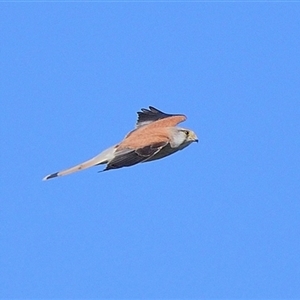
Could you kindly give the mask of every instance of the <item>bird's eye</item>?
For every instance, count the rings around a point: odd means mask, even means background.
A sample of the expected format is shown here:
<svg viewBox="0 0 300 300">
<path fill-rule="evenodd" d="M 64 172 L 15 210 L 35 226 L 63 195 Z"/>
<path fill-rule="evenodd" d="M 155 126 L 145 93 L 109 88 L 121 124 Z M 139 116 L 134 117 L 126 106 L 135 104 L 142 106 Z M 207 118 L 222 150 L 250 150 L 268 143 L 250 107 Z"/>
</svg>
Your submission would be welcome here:
<svg viewBox="0 0 300 300">
<path fill-rule="evenodd" d="M 188 136 L 189 135 L 189 131 L 187 130 L 185 130 L 184 133 Z"/>
</svg>

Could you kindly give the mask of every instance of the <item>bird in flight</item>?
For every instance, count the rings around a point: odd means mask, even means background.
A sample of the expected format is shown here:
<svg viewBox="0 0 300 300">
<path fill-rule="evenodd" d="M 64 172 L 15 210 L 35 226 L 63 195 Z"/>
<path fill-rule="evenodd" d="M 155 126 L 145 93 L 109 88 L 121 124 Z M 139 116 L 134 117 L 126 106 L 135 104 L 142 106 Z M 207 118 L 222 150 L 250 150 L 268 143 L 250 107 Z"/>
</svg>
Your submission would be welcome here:
<svg viewBox="0 0 300 300">
<path fill-rule="evenodd" d="M 149 105 L 149 109 L 142 109 L 138 113 L 138 118 L 135 129 L 128 133 L 121 142 L 105 150 L 93 158 L 87 161 L 70 168 L 46 176 L 42 179 L 45 180 L 66 175 L 94 166 L 102 164 L 107 164 L 103 171 L 131 166 L 139 163 L 153 161 L 167 156 L 185 148 L 193 142 L 199 142 L 196 134 L 191 130 L 183 128 L 177 127 L 177 124 L 186 120 L 186 116 L 182 114 L 167 114 Z"/>
</svg>

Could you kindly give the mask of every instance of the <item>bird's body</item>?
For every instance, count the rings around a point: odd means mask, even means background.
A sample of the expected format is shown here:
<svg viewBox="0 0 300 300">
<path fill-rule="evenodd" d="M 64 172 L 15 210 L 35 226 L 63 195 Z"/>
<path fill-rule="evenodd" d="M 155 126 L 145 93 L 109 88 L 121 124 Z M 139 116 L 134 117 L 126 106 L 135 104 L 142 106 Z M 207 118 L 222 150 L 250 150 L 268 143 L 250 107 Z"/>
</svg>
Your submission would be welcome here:
<svg viewBox="0 0 300 300">
<path fill-rule="evenodd" d="M 92 166 L 103 164 L 107 164 L 105 171 L 134 165 L 138 163 L 156 160 L 172 154 L 186 147 L 194 141 L 198 141 L 197 137 L 193 131 L 187 129 L 176 127 L 177 124 L 186 120 L 184 115 L 167 114 L 160 111 L 150 105 L 149 109 L 142 109 L 138 114 L 138 120 L 135 129 L 126 135 L 124 139 L 120 143 L 105 150 L 93 158 L 83 163 L 62 171 L 54 173 L 44 177 L 44 180 L 50 179 L 56 177 L 70 174 L 74 172 L 88 168 Z"/>
</svg>

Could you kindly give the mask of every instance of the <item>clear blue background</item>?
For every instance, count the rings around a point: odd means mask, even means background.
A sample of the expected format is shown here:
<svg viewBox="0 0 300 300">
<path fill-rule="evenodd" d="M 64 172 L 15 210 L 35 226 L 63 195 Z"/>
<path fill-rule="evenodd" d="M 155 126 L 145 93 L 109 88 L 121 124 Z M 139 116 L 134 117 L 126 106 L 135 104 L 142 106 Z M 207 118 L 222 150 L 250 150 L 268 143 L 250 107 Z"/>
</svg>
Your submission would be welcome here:
<svg viewBox="0 0 300 300">
<path fill-rule="evenodd" d="M 2 3 L 0 12 L 1 190 L 0 298 L 141 298 L 194 298 L 201 299 L 224 298 L 300 298 L 300 158 L 300 3 L 85 3 Z M 137 110 L 152 105 L 168 113 L 184 113 L 189 117 L 183 126 L 195 130 L 201 142 L 159 161 L 97 174 L 100 167 L 44 182 L 40 180 L 46 175 L 89 159 L 104 149 L 118 142 L 134 127 Z"/>
</svg>

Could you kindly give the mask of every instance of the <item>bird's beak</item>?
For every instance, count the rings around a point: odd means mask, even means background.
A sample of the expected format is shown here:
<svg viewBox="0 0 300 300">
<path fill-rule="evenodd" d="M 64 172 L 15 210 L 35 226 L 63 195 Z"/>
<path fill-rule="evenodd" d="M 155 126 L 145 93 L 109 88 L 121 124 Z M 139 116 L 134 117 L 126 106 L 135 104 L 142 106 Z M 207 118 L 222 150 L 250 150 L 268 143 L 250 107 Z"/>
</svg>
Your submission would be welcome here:
<svg viewBox="0 0 300 300">
<path fill-rule="evenodd" d="M 198 143 L 198 138 L 194 132 L 193 139 L 193 141 Z"/>
<path fill-rule="evenodd" d="M 190 142 L 197 142 L 198 144 L 198 139 L 197 135 L 193 132 L 191 131 L 189 136 L 188 139 Z"/>
</svg>

